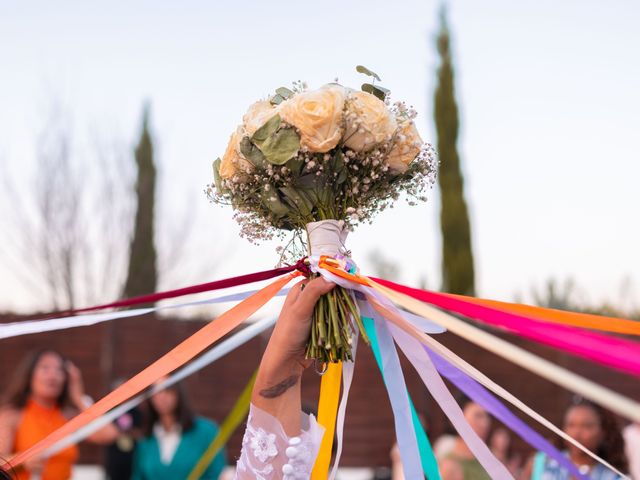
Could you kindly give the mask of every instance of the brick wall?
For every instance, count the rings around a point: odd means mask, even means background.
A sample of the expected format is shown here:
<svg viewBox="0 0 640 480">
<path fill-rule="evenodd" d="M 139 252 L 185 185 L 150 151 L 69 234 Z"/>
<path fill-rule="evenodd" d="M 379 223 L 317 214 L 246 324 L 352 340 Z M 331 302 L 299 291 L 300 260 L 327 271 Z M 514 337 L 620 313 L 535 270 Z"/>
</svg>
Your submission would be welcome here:
<svg viewBox="0 0 640 480">
<path fill-rule="evenodd" d="M 203 326 L 204 322 L 167 319 L 146 316 L 119 320 L 105 324 L 37 335 L 30 335 L 0 341 L 0 389 L 4 388 L 15 365 L 28 350 L 45 347 L 53 348 L 65 354 L 82 369 L 87 392 L 96 399 L 105 394 L 111 381 L 119 377 L 130 377 Z M 393 419 L 387 395 L 370 350 L 361 343 L 349 402 L 345 433 L 343 466 L 389 465 L 388 452 L 394 441 Z M 197 412 L 221 422 L 257 366 L 269 336 L 262 335 L 186 380 L 186 387 Z M 525 371 L 450 334 L 437 336 L 447 346 L 556 424 L 560 423 L 563 408 L 571 398 L 570 393 Z M 546 358 L 640 401 L 640 387 L 636 379 L 557 352 L 551 349 L 503 335 L 510 341 Z M 402 358 L 408 387 L 418 410 L 426 420 L 429 435 L 433 440 L 447 428 L 447 422 L 410 365 Z M 309 370 L 304 377 L 304 401 L 312 406 L 316 404 L 319 391 L 319 377 Z M 82 446 L 82 462 L 99 462 L 101 457 L 98 447 Z M 238 456 L 242 431 L 232 437 L 228 448 L 231 456 Z M 518 448 L 527 451 L 523 443 L 517 443 Z M 17 319 L 7 317 L 2 321 L 13 321 Z"/>
</svg>

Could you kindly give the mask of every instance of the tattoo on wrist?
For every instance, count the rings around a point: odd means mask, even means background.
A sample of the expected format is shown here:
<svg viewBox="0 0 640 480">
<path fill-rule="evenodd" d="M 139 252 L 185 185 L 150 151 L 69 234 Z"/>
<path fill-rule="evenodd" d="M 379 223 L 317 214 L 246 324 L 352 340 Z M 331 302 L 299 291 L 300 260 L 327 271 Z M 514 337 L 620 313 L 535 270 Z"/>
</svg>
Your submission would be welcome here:
<svg viewBox="0 0 640 480">
<path fill-rule="evenodd" d="M 290 388 L 297 384 L 299 379 L 299 375 L 291 375 L 275 385 L 271 387 L 266 388 L 259 391 L 259 395 L 265 398 L 274 398 L 278 397 L 284 393 Z"/>
</svg>

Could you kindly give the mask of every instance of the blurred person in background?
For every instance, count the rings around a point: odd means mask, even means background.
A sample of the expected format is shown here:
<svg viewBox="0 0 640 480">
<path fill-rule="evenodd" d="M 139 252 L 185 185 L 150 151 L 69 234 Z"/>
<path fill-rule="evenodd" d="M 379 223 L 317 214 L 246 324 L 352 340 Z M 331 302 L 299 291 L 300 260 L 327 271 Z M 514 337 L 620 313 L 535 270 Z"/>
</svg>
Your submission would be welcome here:
<svg viewBox="0 0 640 480">
<path fill-rule="evenodd" d="M 85 394 L 81 374 L 78 368 L 56 351 L 46 349 L 29 354 L 17 369 L 4 397 L 0 411 L 0 456 L 8 458 L 31 447 L 66 423 L 69 419 L 90 406 L 91 400 Z M 49 458 L 34 458 L 19 467 L 14 478 L 21 480 L 36 478 L 43 480 L 64 480 L 71 477 L 72 468 L 78 457 L 78 450 L 76 446 L 71 446 Z M 115 440 L 118 431 L 111 424 L 90 436 L 87 440 L 99 444 L 108 444 Z"/>
<path fill-rule="evenodd" d="M 513 453 L 511 437 L 510 433 L 504 427 L 498 427 L 493 432 L 490 437 L 489 445 L 492 452 L 501 463 L 506 466 L 513 476 L 517 478 L 519 476 L 521 463 L 522 460 L 520 455 Z"/>
<path fill-rule="evenodd" d="M 623 431 L 623 435 L 625 443 L 625 449 L 629 465 L 629 471 L 633 479 L 640 479 L 640 423 L 636 422 L 627 426 Z"/>
<path fill-rule="evenodd" d="M 132 477 L 133 459 L 133 454 L 136 442 L 142 435 L 141 429 L 143 420 L 142 413 L 137 406 L 127 412 L 119 416 L 113 423 L 118 432 L 118 436 L 114 443 L 106 447 L 105 452 L 105 469 L 107 480 L 128 480 Z M 115 382 L 112 386 L 112 391 L 125 382 L 121 379 Z"/>
<path fill-rule="evenodd" d="M 438 459 L 440 466 L 441 475 L 443 480 L 490 480 L 489 476 L 470 450 L 464 441 L 460 436 L 456 436 L 453 446 L 447 454 L 443 457 Z M 474 431 L 484 441 L 487 443 L 491 426 L 491 419 L 487 411 L 480 405 L 472 401 L 467 396 L 462 396 L 459 402 L 466 420 Z"/>
<path fill-rule="evenodd" d="M 627 462 L 624 451 L 624 444 L 621 432 L 614 416 L 602 407 L 582 398 L 576 398 L 565 412 L 563 423 L 563 429 L 566 433 L 619 470 L 624 473 L 628 472 Z M 560 441 L 557 446 L 564 449 L 564 453 L 579 469 L 583 474 L 594 480 L 616 480 L 622 478 L 571 444 Z M 548 458 L 543 452 L 539 452 L 528 461 L 523 473 L 522 479 L 543 480 L 567 480 L 571 478 L 568 471 L 562 467 L 555 461 Z"/>
<path fill-rule="evenodd" d="M 153 395 L 147 403 L 147 410 L 144 417 L 143 437 L 137 442 L 134 453 L 132 479 L 137 480 L 174 480 L 187 478 L 218 433 L 218 426 L 210 420 L 195 415 L 189 405 L 188 398 L 181 384 L 177 384 Z M 200 478 L 208 480 L 217 480 L 226 465 L 225 451 L 221 449 Z"/>
</svg>

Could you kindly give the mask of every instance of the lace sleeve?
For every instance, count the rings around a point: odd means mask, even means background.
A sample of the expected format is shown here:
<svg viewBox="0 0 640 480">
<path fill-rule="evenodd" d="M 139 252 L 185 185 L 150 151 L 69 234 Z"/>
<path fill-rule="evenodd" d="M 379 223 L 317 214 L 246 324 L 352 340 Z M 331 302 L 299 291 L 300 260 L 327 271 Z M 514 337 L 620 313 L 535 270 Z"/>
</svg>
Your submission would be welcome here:
<svg viewBox="0 0 640 480">
<path fill-rule="evenodd" d="M 301 414 L 301 420 L 302 430 L 299 436 L 288 437 L 279 421 L 268 413 L 256 407 L 252 403 L 250 410 L 245 433 L 243 438 L 241 455 L 238 461 L 235 479 L 240 480 L 256 479 L 261 480 L 266 480 L 283 478 L 284 480 L 309 479 L 320 445 L 324 431 L 323 427 L 319 425 L 313 415 Z"/>
</svg>

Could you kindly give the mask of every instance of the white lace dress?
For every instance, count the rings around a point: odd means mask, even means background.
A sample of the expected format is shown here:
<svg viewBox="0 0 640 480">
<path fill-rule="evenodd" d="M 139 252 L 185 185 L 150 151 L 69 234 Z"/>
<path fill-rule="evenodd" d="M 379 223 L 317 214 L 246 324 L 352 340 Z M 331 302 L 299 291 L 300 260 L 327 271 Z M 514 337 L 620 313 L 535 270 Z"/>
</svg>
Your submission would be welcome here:
<svg viewBox="0 0 640 480">
<path fill-rule="evenodd" d="M 260 480 L 282 479 L 287 480 L 309 479 L 319 450 L 324 431 L 323 427 L 319 425 L 313 415 L 301 414 L 301 423 L 302 429 L 299 436 L 288 437 L 279 421 L 268 413 L 256 407 L 252 403 L 250 410 L 245 433 L 243 438 L 241 455 L 238 461 L 235 478 L 239 480 L 255 479 Z"/>
</svg>

